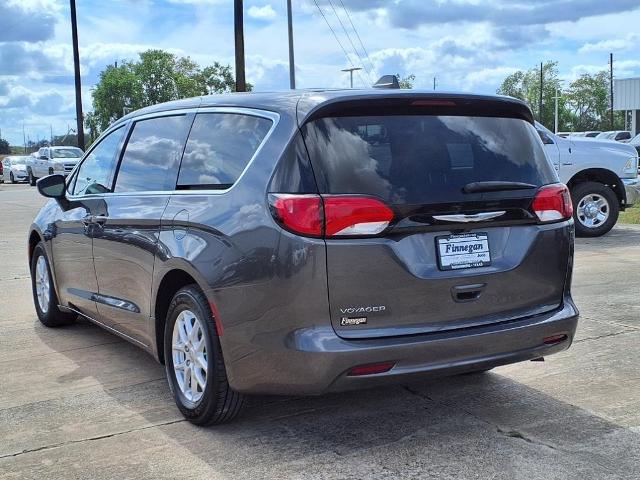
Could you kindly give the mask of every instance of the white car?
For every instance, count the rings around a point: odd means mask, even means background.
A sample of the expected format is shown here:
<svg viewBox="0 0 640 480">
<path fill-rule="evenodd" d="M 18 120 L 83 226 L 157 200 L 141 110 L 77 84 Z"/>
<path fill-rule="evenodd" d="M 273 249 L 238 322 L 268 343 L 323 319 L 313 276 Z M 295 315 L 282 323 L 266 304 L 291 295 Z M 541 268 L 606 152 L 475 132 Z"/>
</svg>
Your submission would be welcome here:
<svg viewBox="0 0 640 480">
<path fill-rule="evenodd" d="M 574 205 L 574 218 L 577 235 L 591 237 L 600 236 L 608 232 L 616 223 L 619 211 L 631 206 L 640 199 L 640 186 L 638 178 L 638 153 L 632 145 L 607 140 L 603 141 L 577 137 L 562 138 L 554 134 L 543 126 L 536 122 L 536 127 L 545 147 L 548 157 L 558 172 L 560 180 L 569 187 Z"/>
<path fill-rule="evenodd" d="M 54 173 L 68 175 L 73 169 L 82 157 L 83 151 L 77 147 L 69 146 L 54 146 L 40 148 L 36 156 L 28 158 L 27 165 L 27 172 L 29 179 L 29 183 L 34 187 L 37 179 Z"/>
<path fill-rule="evenodd" d="M 16 183 L 22 181 L 26 181 L 28 178 L 26 167 L 26 162 L 29 157 L 23 156 L 9 156 L 4 158 L 2 162 L 5 178 L 12 183 Z"/>
</svg>

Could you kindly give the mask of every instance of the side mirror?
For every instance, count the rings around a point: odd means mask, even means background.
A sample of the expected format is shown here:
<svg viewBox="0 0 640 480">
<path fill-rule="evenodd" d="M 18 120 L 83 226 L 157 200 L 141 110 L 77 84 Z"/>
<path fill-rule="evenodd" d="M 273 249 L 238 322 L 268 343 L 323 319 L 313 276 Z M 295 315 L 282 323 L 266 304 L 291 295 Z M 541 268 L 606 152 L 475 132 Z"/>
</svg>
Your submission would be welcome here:
<svg viewBox="0 0 640 480">
<path fill-rule="evenodd" d="M 39 192 L 42 196 L 49 198 L 60 199 L 64 197 L 66 185 L 65 184 L 65 177 L 60 174 L 53 174 L 39 179 L 36 184 Z"/>
</svg>

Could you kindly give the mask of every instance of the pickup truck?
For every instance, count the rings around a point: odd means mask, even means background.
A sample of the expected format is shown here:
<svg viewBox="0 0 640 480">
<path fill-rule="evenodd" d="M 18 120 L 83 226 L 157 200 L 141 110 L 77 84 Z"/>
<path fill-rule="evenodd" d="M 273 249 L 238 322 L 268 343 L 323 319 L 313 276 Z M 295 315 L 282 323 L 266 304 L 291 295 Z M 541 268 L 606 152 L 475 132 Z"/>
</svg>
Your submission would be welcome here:
<svg viewBox="0 0 640 480">
<path fill-rule="evenodd" d="M 36 155 L 28 158 L 26 167 L 30 186 L 35 186 L 37 179 L 54 173 L 68 175 L 79 161 L 83 155 L 83 151 L 77 147 L 69 146 L 53 146 L 40 148 Z"/>
<path fill-rule="evenodd" d="M 560 180 L 569 187 L 573 201 L 576 236 L 593 237 L 604 235 L 615 225 L 620 211 L 638 202 L 640 195 L 640 185 L 638 177 L 638 153 L 633 146 L 611 140 L 600 140 L 589 138 L 573 137 L 563 138 L 554 134 L 537 122 L 536 127 L 545 147 L 547 155 L 558 173 Z"/>
</svg>

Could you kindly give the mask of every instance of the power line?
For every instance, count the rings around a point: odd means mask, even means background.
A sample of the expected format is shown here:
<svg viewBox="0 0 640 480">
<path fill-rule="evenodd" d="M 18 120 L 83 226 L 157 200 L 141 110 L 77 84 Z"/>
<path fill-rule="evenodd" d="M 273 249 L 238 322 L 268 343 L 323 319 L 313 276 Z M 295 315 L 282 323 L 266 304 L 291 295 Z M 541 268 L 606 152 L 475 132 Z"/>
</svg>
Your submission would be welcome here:
<svg viewBox="0 0 640 480">
<path fill-rule="evenodd" d="M 329 22 L 320 6 L 318 4 L 317 0 L 313 0 L 315 5 L 319 11 L 325 22 L 331 31 L 333 35 L 343 52 L 347 60 L 351 65 L 351 66 L 355 68 L 355 66 L 351 60 L 346 50 L 339 39 L 334 30 Z M 367 86 L 366 83 L 362 82 Z"/>
<path fill-rule="evenodd" d="M 368 69 L 358 51 L 338 13 L 334 5 L 331 0 L 327 0 L 332 9 L 341 27 L 353 49 L 357 57 L 358 57 L 366 72 L 370 82 L 372 83 L 374 82 Z M 358 75 L 361 76 L 360 71 L 358 71 Z"/>
<path fill-rule="evenodd" d="M 354 31 L 366 58 L 371 66 L 371 70 L 374 71 L 375 67 L 372 62 L 368 53 L 354 24 L 343 2 L 343 0 L 339 0 L 342 7 L 350 23 L 353 30 Z"/>
</svg>

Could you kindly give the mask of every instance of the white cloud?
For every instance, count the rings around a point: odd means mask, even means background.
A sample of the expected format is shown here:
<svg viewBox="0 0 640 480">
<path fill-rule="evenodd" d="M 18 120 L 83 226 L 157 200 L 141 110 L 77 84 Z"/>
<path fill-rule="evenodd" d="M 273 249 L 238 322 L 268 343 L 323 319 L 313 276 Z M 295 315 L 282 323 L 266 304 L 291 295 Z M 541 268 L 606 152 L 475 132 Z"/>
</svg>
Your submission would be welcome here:
<svg viewBox="0 0 640 480">
<path fill-rule="evenodd" d="M 270 20 L 275 19 L 277 15 L 275 11 L 271 5 L 269 4 L 260 7 L 252 6 L 248 9 L 248 13 L 249 17 L 256 19 L 263 20 Z"/>
<path fill-rule="evenodd" d="M 640 35 L 633 33 L 629 33 L 624 38 L 610 39 L 600 41 L 592 43 L 586 43 L 579 49 L 579 53 L 583 54 L 597 52 L 617 52 L 623 50 L 630 50 L 640 45 Z"/>
</svg>

